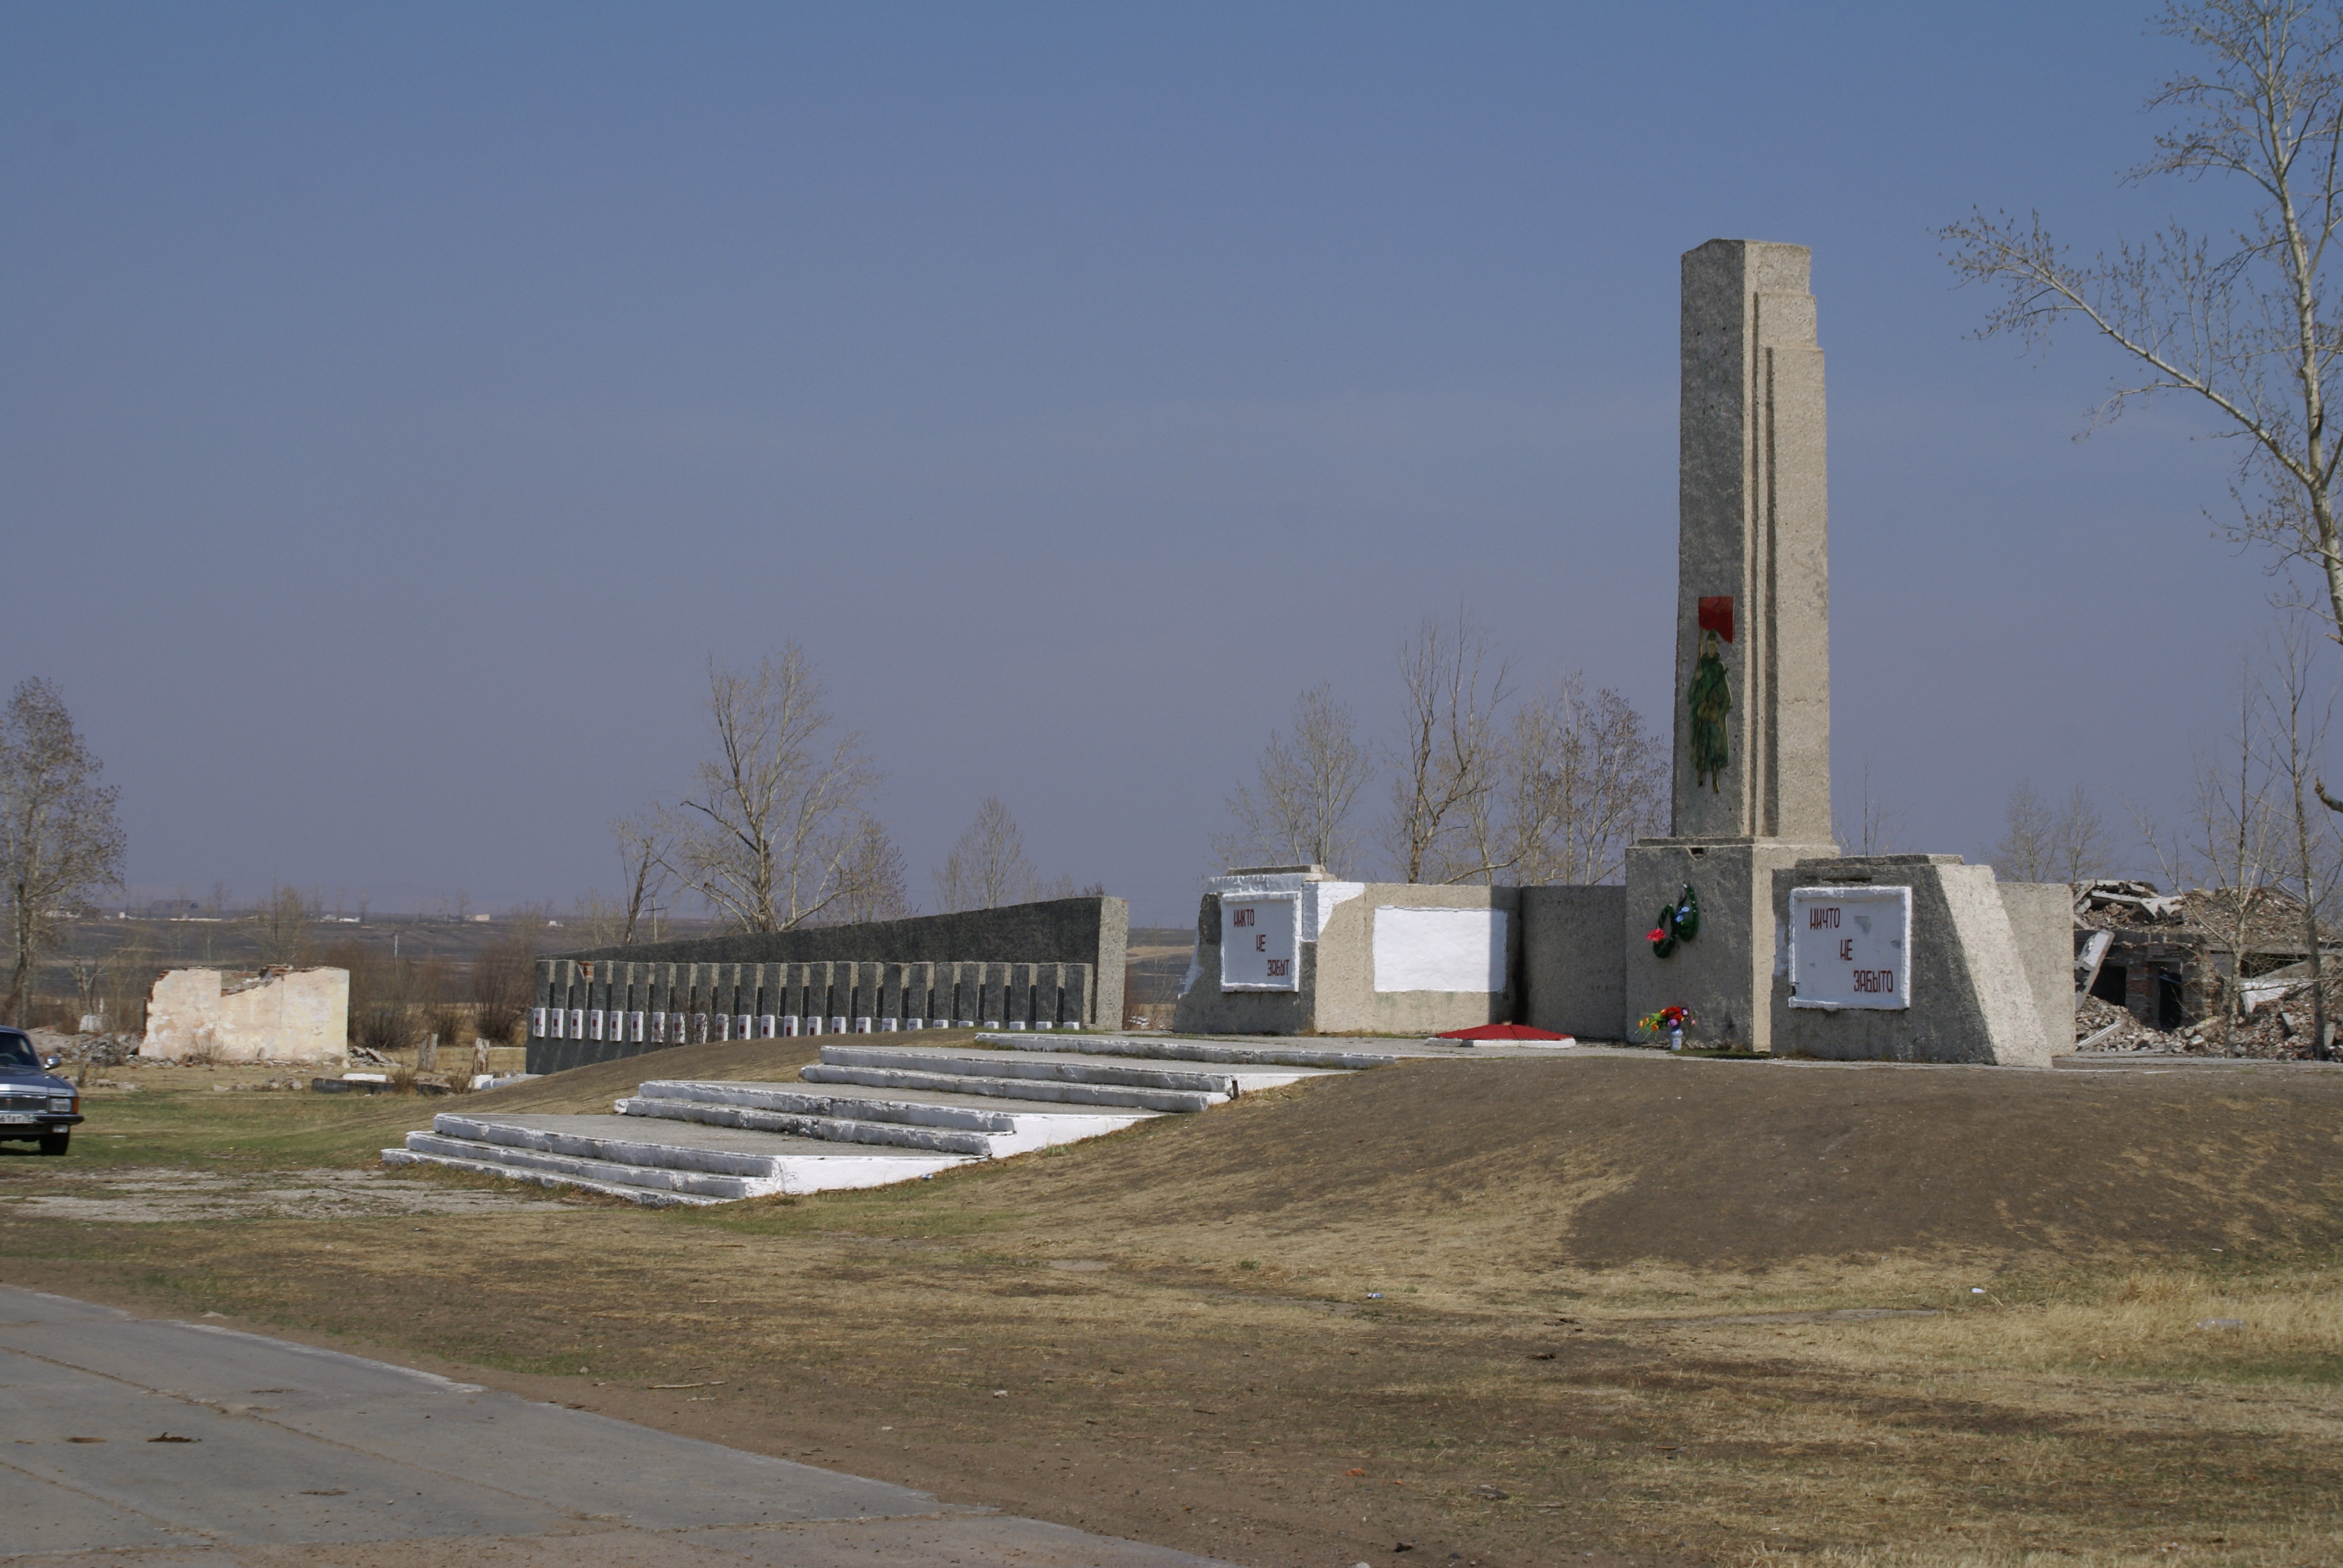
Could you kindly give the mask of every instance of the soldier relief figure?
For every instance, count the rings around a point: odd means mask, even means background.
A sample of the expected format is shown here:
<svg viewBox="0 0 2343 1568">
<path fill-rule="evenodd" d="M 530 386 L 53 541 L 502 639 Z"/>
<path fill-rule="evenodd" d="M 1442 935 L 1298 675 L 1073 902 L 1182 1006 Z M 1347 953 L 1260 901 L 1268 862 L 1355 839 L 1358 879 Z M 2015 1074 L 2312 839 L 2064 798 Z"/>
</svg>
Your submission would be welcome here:
<svg viewBox="0 0 2343 1568">
<path fill-rule="evenodd" d="M 1719 641 L 1733 640 L 1733 599 L 1729 597 L 1702 598 L 1697 608 L 1701 636 L 1698 655 L 1687 698 L 1692 718 L 1689 742 L 1696 782 L 1706 783 L 1714 793 L 1720 792 L 1722 774 L 1729 761 L 1728 716 L 1733 707 Z"/>
</svg>

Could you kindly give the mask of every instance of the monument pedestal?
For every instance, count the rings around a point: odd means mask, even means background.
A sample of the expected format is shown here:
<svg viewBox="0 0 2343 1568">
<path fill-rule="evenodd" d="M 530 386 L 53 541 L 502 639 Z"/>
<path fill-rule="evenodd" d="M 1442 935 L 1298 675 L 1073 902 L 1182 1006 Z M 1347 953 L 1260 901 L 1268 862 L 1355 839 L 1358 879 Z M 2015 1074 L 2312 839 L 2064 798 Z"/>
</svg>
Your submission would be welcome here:
<svg viewBox="0 0 2343 1568">
<path fill-rule="evenodd" d="M 1640 840 L 1626 850 L 1623 990 L 1625 1032 L 1631 1032 L 1635 1020 L 1669 1006 L 1684 1006 L 1694 1017 L 1688 1037 L 1698 1045 L 1766 1051 L 1773 1049 L 1777 1021 L 1774 997 L 1776 919 L 1775 874 L 1803 860 L 1835 856 L 1837 846 L 1749 838 L 1669 838 Z M 1675 907 L 1687 885 L 1697 896 L 1701 917 L 1697 934 L 1660 957 L 1648 939 L 1664 910 Z"/>
</svg>

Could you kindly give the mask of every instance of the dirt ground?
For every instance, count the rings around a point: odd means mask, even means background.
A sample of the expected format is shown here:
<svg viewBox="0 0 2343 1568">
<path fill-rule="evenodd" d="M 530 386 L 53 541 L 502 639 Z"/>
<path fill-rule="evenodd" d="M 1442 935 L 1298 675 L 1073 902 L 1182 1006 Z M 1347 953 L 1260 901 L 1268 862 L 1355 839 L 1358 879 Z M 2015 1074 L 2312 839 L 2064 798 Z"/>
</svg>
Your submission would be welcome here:
<svg viewBox="0 0 2343 1568">
<path fill-rule="evenodd" d="M 2343 1070 L 2253 1063 L 2070 1066 L 2052 1073 L 1654 1059 L 1426 1061 L 1274 1092 L 1087 1143 L 875 1191 L 656 1212 L 462 1177 L 358 1174 L 371 1152 L 443 1102 L 179 1090 L 90 1095 L 91 1121 L 68 1161 L 0 1156 L 0 1280 L 180 1316 L 204 1312 L 719 1441 L 932 1489 L 946 1496 L 1256 1564 L 1649 1563 L 1960 1563 L 2343 1562 Z M 647 1075 L 787 1078 L 807 1053 L 755 1042 L 688 1049 L 560 1075 L 473 1102 L 545 1111 L 596 1109 Z M 413 1193 L 485 1201 L 434 1212 Z"/>
</svg>

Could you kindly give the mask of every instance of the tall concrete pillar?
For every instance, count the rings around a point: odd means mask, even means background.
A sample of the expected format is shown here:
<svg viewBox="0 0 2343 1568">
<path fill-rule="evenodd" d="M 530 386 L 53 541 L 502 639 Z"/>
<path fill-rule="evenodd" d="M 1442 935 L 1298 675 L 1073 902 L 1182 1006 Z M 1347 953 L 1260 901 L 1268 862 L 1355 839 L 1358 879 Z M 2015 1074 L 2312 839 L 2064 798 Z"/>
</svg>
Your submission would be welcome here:
<svg viewBox="0 0 2343 1568">
<path fill-rule="evenodd" d="M 1686 838 L 1778 838 L 1816 844 L 1829 840 L 1829 649 L 1824 372 L 1806 246 L 1714 239 L 1681 257 L 1679 581 L 1675 654 L 1673 835 Z M 1694 712 L 1704 651 L 1720 664 L 1729 709 L 1701 746 L 1703 721 Z"/>
<path fill-rule="evenodd" d="M 1833 856 L 1828 755 L 1827 525 L 1824 381 L 1806 246 L 1714 239 L 1681 257 L 1679 574 L 1675 631 L 1672 836 L 1632 845 L 1626 856 L 1625 1025 L 1671 1005 L 1691 1009 L 1701 1043 L 1771 1050 L 1775 930 L 1772 873 L 1805 859 Z M 1696 936 L 1654 944 L 1681 908 L 1698 908 Z"/>
</svg>

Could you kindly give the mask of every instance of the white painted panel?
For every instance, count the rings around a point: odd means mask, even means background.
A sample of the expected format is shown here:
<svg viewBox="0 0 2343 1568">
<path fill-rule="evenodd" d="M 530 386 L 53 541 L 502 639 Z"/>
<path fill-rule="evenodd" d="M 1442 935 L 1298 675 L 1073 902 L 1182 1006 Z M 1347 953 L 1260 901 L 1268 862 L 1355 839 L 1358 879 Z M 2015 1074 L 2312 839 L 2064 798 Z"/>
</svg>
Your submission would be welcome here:
<svg viewBox="0 0 2343 1568">
<path fill-rule="evenodd" d="M 1301 894 L 1297 891 L 1222 896 L 1222 990 L 1292 991 L 1299 989 L 1299 933 Z"/>
<path fill-rule="evenodd" d="M 1894 1010 L 1908 1008 L 1912 900 L 1911 888 L 1905 886 L 1845 886 L 1793 889 L 1788 910 L 1793 1008 Z"/>
<path fill-rule="evenodd" d="M 1309 903 L 1302 940 L 1314 942 L 1321 940 L 1327 921 L 1340 904 L 1364 894 L 1365 884 L 1357 882 L 1328 881 L 1308 884 L 1304 891 Z"/>
<path fill-rule="evenodd" d="M 548 1018 L 548 1010 L 539 1006 L 532 1010 L 531 1023 L 531 1033 L 539 1038 L 547 1038 Z"/>
<path fill-rule="evenodd" d="M 1483 909 L 1424 909 L 1387 907 L 1373 910 L 1374 987 L 1377 992 L 1422 991 L 1494 993 L 1506 990 L 1507 914 L 1504 910 Z"/>
</svg>

